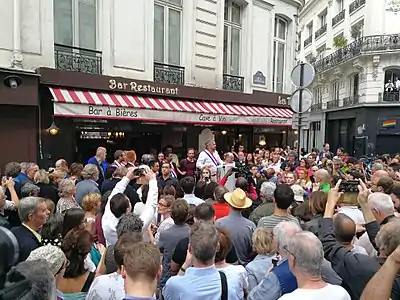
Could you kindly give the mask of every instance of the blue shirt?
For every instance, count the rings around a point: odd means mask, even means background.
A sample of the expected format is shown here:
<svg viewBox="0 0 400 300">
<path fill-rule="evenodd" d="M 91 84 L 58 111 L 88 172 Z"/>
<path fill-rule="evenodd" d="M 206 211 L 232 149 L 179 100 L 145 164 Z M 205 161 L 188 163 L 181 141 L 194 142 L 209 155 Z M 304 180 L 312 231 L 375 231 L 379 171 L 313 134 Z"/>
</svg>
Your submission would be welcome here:
<svg viewBox="0 0 400 300">
<path fill-rule="evenodd" d="M 222 291 L 221 288 L 221 281 L 219 272 L 214 265 L 206 268 L 199 268 L 191 267 L 187 269 L 184 276 L 175 276 L 170 278 L 167 282 L 163 290 L 164 300 L 190 299 L 191 300 L 220 300 Z"/>
<path fill-rule="evenodd" d="M 197 205 L 196 206 L 202 203 L 204 203 L 204 200 L 201 199 L 197 197 L 193 194 L 185 194 L 183 198 L 184 199 L 188 202 L 189 206 L 191 204 Z"/>
</svg>

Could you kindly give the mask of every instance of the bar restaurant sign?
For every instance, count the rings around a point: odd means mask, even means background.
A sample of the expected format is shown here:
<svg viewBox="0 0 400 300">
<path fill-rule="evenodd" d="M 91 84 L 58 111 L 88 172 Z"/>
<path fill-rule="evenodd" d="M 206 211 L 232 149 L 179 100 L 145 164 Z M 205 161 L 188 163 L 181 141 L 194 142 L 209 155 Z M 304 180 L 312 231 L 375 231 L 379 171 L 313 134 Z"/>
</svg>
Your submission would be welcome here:
<svg viewBox="0 0 400 300">
<path fill-rule="evenodd" d="M 91 118 L 102 119 L 127 120 L 148 121 L 181 123 L 202 124 L 233 124 L 252 125 L 291 126 L 292 119 L 282 118 L 255 116 L 225 115 L 217 114 L 196 113 L 175 111 L 154 110 L 109 106 L 101 106 L 81 104 L 54 102 L 54 116 Z"/>
<path fill-rule="evenodd" d="M 177 88 L 171 88 L 161 87 L 156 85 L 150 84 L 140 84 L 135 81 L 121 81 L 113 79 L 109 79 L 109 89 L 113 90 L 114 91 L 124 91 L 139 92 L 159 94 L 166 95 L 178 95 L 179 93 L 179 89 Z"/>
</svg>

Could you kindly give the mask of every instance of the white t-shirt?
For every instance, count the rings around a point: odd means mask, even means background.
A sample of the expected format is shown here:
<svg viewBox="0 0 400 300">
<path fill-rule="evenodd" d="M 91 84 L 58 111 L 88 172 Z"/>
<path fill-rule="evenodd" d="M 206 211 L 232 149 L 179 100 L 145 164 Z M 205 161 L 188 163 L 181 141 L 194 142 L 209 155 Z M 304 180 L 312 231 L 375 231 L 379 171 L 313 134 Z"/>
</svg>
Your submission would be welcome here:
<svg viewBox="0 0 400 300">
<path fill-rule="evenodd" d="M 228 290 L 228 300 L 244 300 L 244 289 L 248 290 L 248 278 L 247 273 L 244 267 L 240 265 L 230 265 L 223 268 L 218 268 L 218 270 L 224 272 L 227 278 Z"/>
<path fill-rule="evenodd" d="M 322 300 L 320 299 L 327 300 L 351 300 L 351 298 L 347 292 L 343 287 L 335 285 L 327 284 L 324 288 L 318 289 L 305 289 L 299 288 L 292 292 L 293 293 L 286 294 L 279 298 L 279 300 Z"/>
</svg>

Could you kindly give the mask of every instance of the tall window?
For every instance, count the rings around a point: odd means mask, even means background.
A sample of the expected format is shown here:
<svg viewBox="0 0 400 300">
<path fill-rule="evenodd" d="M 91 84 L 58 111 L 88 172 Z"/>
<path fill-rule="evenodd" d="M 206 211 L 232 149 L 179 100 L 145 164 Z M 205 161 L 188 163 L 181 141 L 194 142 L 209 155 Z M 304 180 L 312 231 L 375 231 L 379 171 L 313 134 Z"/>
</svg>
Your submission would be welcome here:
<svg viewBox="0 0 400 300">
<path fill-rule="evenodd" d="M 340 82 L 338 81 L 336 81 L 332 83 L 332 101 L 337 100 L 339 100 L 340 90 Z"/>
<path fill-rule="evenodd" d="M 326 23 L 327 16 L 327 12 L 325 11 L 319 15 L 320 23 L 320 27 L 324 26 Z"/>
<path fill-rule="evenodd" d="M 319 87 L 315 87 L 313 91 L 314 104 L 317 104 L 322 103 L 322 96 L 323 98 L 322 91 L 322 86 L 317 86 Z"/>
<path fill-rule="evenodd" d="M 275 17 L 274 38 L 273 61 L 273 91 L 279 93 L 283 93 L 284 85 L 284 73 L 286 52 L 287 30 L 287 21 L 279 17 Z"/>
<path fill-rule="evenodd" d="M 307 26 L 308 37 L 312 36 L 313 34 L 313 22 L 310 22 Z"/>
<path fill-rule="evenodd" d="M 97 28 L 97 0 L 54 0 L 54 25 L 55 43 L 69 46 L 73 46 L 90 49 L 96 49 L 97 40 L 96 36 Z"/>
<path fill-rule="evenodd" d="M 180 65 L 181 61 L 181 28 L 182 0 L 155 0 L 154 13 L 154 61 L 156 62 L 175 65 Z"/>
<path fill-rule="evenodd" d="M 242 27 L 241 25 L 242 11 L 241 6 L 231 0 L 225 0 L 224 17 L 224 34 L 223 57 L 223 71 L 225 74 L 238 75 L 240 74 L 240 51 L 241 31 Z"/>
<path fill-rule="evenodd" d="M 355 74 L 350 78 L 350 96 L 353 97 L 357 97 L 359 93 L 359 73 Z"/>
<path fill-rule="evenodd" d="M 338 13 L 342 11 L 344 8 L 344 1 L 342 0 L 337 0 L 336 3 L 337 1 L 337 5 Z"/>
</svg>

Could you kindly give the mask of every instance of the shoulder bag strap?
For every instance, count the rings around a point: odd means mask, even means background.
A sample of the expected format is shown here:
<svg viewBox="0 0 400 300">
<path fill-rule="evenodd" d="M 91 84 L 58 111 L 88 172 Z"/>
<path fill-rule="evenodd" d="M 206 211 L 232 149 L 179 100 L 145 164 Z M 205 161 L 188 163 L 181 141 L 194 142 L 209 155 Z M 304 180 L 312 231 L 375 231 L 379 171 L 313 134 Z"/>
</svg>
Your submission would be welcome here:
<svg viewBox="0 0 400 300">
<path fill-rule="evenodd" d="M 226 274 L 223 272 L 219 271 L 221 283 L 221 290 L 222 288 L 221 296 L 221 300 L 228 300 L 228 287 Z"/>
</svg>

